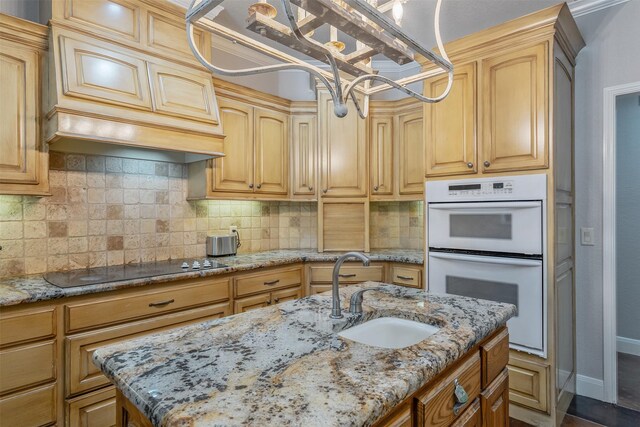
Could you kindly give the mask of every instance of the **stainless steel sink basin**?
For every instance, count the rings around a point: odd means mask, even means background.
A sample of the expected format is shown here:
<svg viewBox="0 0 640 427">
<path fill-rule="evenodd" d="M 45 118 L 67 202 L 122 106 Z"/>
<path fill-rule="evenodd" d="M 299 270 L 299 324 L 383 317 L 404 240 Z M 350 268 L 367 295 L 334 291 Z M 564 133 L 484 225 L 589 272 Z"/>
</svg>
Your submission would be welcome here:
<svg viewBox="0 0 640 427">
<path fill-rule="evenodd" d="M 367 345 L 383 348 L 394 349 L 409 347 L 422 341 L 437 332 L 439 328 L 431 325 L 404 319 L 388 317 L 384 317 L 371 320 L 343 331 L 338 334 L 341 337 Z"/>
</svg>

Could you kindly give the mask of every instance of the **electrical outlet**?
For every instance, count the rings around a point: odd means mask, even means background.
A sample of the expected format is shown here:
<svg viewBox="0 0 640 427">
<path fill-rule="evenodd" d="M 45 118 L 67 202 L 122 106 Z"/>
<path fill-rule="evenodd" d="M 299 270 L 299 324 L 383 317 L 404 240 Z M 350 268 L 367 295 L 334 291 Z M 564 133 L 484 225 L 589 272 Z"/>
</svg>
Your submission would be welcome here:
<svg viewBox="0 0 640 427">
<path fill-rule="evenodd" d="M 229 227 L 229 231 L 232 233 L 237 232 L 238 227 L 234 225 L 233 225 Z"/>
<path fill-rule="evenodd" d="M 594 246 L 595 244 L 594 228 L 581 228 L 581 245 L 586 246 Z"/>
</svg>

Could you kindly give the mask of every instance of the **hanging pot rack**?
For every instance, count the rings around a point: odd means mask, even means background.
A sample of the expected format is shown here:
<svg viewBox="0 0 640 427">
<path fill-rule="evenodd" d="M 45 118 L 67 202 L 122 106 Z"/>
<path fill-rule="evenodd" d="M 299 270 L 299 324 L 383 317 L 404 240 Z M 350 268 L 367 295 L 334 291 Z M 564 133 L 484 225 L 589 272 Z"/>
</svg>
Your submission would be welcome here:
<svg viewBox="0 0 640 427">
<path fill-rule="evenodd" d="M 439 19 L 442 0 L 437 0 L 434 23 L 437 46 L 441 56 L 424 48 L 378 9 L 364 0 L 281 0 L 289 27 L 256 10 L 251 12 L 247 21 L 247 28 L 261 35 L 305 54 L 329 65 L 329 72 L 319 67 L 285 54 L 277 56 L 284 63 L 232 70 L 220 67 L 207 60 L 197 48 L 194 35 L 194 26 L 209 29 L 260 51 L 266 46 L 258 42 L 249 42 L 246 37 L 228 28 L 210 22 L 206 23 L 205 16 L 225 0 L 192 0 L 185 17 L 188 43 L 196 59 L 212 73 L 224 76 L 238 77 L 293 69 L 305 71 L 315 77 L 326 87 L 334 103 L 334 112 L 339 118 L 347 115 L 347 100 L 351 98 L 361 118 L 367 118 L 370 95 L 393 89 L 397 89 L 422 102 L 435 103 L 447 98 L 453 83 L 453 66 L 446 53 L 440 36 Z M 381 54 L 401 65 L 415 61 L 420 56 L 433 63 L 438 70 L 423 71 L 411 76 L 396 80 L 380 75 L 370 66 L 372 55 Z M 350 54 L 343 54 L 311 38 L 310 33 L 324 24 L 334 26 L 358 41 L 358 49 Z M 408 85 L 442 73 L 448 73 L 448 85 L 438 97 L 427 97 L 409 88 Z M 291 5 L 301 8 L 311 14 L 299 20 Z M 362 105 L 355 92 L 362 94 L 364 99 Z M 342 73 L 350 75 L 351 79 L 343 78 Z"/>
</svg>

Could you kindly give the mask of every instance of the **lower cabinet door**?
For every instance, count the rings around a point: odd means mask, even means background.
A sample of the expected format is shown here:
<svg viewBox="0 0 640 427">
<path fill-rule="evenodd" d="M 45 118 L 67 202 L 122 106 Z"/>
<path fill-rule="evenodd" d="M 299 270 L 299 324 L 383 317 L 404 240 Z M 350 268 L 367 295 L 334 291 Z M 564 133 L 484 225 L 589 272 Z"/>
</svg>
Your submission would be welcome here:
<svg viewBox="0 0 640 427">
<path fill-rule="evenodd" d="M 508 370 L 504 369 L 492 383 L 481 394 L 481 401 L 483 420 L 484 427 L 505 427 L 509 425 L 509 391 Z"/>
<path fill-rule="evenodd" d="M 313 295 L 328 291 L 331 291 L 333 285 L 329 284 L 311 284 L 310 287 L 309 291 L 309 295 Z"/>
<path fill-rule="evenodd" d="M 291 289 L 286 289 L 272 292 L 271 295 L 272 299 L 271 300 L 273 304 L 276 304 L 297 299 L 302 298 L 303 294 L 302 287 L 301 286 Z"/>
<path fill-rule="evenodd" d="M 56 385 L 54 383 L 43 386 L 0 398 L 0 426 L 42 426 L 54 424 L 56 420 Z"/>
<path fill-rule="evenodd" d="M 247 297 L 235 300 L 234 305 L 234 314 L 241 313 L 252 310 L 265 307 L 271 304 L 271 293 L 263 293 L 265 294 L 254 295 L 256 296 Z"/>
<path fill-rule="evenodd" d="M 72 400 L 67 401 L 67 426 L 72 427 L 112 427 L 116 425 L 116 396 L 115 387 L 111 387 L 88 394 Z"/>
<path fill-rule="evenodd" d="M 465 411 L 452 425 L 452 427 L 481 427 L 483 422 L 482 416 L 480 399 L 476 399 Z"/>
</svg>

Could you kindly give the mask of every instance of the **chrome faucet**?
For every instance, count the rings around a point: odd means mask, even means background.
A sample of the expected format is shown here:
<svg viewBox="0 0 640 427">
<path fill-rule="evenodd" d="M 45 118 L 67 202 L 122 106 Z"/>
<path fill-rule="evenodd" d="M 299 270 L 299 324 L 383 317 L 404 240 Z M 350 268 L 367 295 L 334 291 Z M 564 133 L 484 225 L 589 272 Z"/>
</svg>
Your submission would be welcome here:
<svg viewBox="0 0 640 427">
<path fill-rule="evenodd" d="M 349 312 L 352 314 L 359 314 L 363 312 L 362 305 L 364 292 L 377 290 L 380 288 L 368 288 L 359 290 L 352 294 L 350 301 L 350 305 Z"/>
<path fill-rule="evenodd" d="M 332 277 L 332 312 L 329 318 L 338 319 L 343 317 L 341 310 L 339 290 L 339 274 L 340 268 L 345 261 L 350 258 L 357 258 L 361 260 L 364 266 L 369 266 L 371 260 L 366 256 L 357 252 L 349 252 L 339 257 L 334 266 Z"/>
</svg>

